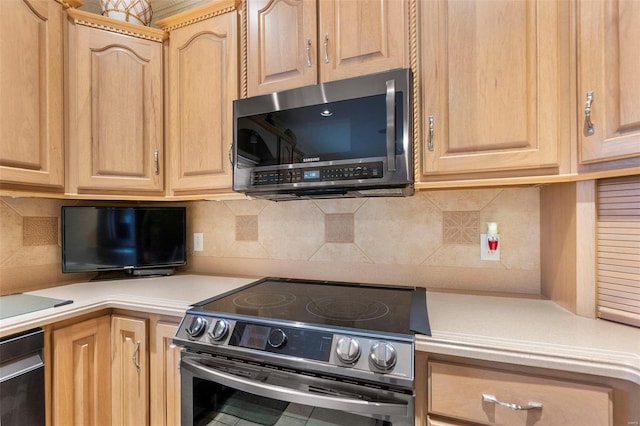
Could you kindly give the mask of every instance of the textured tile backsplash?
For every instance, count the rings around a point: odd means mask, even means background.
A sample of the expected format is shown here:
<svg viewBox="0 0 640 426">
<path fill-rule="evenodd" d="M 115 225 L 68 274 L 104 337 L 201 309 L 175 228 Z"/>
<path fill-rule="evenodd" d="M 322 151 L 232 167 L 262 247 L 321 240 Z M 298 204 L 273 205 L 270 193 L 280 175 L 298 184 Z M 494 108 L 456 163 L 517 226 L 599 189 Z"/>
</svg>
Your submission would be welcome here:
<svg viewBox="0 0 640 426">
<path fill-rule="evenodd" d="M 188 203 L 188 231 L 204 233 L 204 250 L 200 252 L 189 251 L 188 270 L 199 273 L 257 276 L 285 276 L 318 279 L 373 282 L 457 289 L 499 291 L 540 294 L 540 234 L 539 190 L 535 188 L 508 188 L 420 192 L 412 197 L 297 201 L 276 203 L 262 200 L 206 201 Z M 75 274 L 62 275 L 60 271 L 59 219 L 61 206 L 75 201 L 1 197 L 0 202 L 0 292 L 27 290 L 83 277 Z M 480 261 L 479 234 L 486 231 L 486 222 L 499 222 L 501 238 L 501 261 Z"/>
<path fill-rule="evenodd" d="M 477 243 L 479 233 L 480 211 L 443 211 L 443 244 L 473 245 Z"/>
<path fill-rule="evenodd" d="M 189 212 L 189 231 L 204 233 L 204 251 L 191 254 L 190 268 L 197 272 L 256 275 L 278 275 L 324 279 L 365 280 L 378 282 L 464 289 L 540 293 L 539 213 L 539 190 L 535 188 L 509 188 L 422 192 L 407 198 L 379 198 L 336 200 L 309 200 L 277 203 L 259 200 L 246 200 L 192 203 Z M 501 238 L 501 261 L 480 261 L 480 233 L 486 232 L 486 222 L 499 222 Z M 248 231 L 239 231 L 238 226 L 248 226 Z M 252 220 L 245 219 L 250 212 Z"/>
<path fill-rule="evenodd" d="M 54 245 L 58 245 L 58 218 L 54 217 L 33 217 L 27 216 L 23 218 L 23 245 L 26 246 Z"/>
</svg>

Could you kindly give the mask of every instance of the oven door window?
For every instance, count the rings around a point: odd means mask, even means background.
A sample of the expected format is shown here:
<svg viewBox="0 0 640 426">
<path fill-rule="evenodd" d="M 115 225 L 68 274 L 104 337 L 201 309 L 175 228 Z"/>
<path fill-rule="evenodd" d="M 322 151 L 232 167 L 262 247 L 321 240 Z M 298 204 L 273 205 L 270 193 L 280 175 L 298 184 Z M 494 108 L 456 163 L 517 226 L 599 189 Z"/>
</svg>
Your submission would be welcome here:
<svg viewBox="0 0 640 426">
<path fill-rule="evenodd" d="M 314 407 L 277 400 L 237 390 L 215 383 L 200 379 L 194 378 L 193 387 L 193 403 L 194 425 L 205 426 L 242 425 L 246 426 L 259 425 L 274 426 L 321 425 L 325 426 L 338 425 L 352 426 L 361 425 L 391 426 L 391 422 L 370 418 L 360 415 L 326 408 Z"/>
</svg>

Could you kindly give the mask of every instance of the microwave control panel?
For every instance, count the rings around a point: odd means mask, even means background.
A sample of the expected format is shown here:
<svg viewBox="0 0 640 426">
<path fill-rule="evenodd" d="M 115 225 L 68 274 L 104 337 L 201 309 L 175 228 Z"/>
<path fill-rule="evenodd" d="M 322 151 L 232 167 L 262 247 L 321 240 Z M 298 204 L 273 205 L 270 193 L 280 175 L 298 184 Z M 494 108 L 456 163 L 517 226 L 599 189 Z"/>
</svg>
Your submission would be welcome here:
<svg viewBox="0 0 640 426">
<path fill-rule="evenodd" d="M 299 168 L 287 169 L 262 170 L 252 172 L 252 185 L 272 185 L 292 183 L 319 182 L 360 179 L 383 178 L 383 162 L 370 162 L 368 163 L 362 163 Z"/>
</svg>

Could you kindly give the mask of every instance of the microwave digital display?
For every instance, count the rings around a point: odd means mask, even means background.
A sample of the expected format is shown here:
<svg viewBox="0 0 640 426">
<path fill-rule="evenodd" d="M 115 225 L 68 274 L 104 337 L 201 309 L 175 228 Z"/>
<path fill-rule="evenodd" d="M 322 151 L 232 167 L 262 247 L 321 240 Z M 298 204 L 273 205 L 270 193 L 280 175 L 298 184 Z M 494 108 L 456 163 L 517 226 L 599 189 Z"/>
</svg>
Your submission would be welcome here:
<svg viewBox="0 0 640 426">
<path fill-rule="evenodd" d="M 303 178 L 304 180 L 308 180 L 319 179 L 320 177 L 320 171 L 318 170 L 307 170 L 303 172 Z"/>
</svg>

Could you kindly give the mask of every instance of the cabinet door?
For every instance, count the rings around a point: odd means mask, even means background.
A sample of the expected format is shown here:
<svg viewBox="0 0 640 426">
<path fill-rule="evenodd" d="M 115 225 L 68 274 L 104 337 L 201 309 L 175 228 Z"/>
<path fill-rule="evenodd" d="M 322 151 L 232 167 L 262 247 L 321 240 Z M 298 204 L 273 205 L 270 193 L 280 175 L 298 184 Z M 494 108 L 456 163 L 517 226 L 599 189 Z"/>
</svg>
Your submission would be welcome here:
<svg viewBox="0 0 640 426">
<path fill-rule="evenodd" d="M 640 157 L 640 77 L 640 3 L 636 0 L 578 1 L 579 51 L 579 116 L 580 159 L 581 163 L 590 163 L 606 160 Z M 593 131 L 590 131 L 586 119 L 587 93 L 592 93 L 590 116 Z"/>
<path fill-rule="evenodd" d="M 179 370 L 180 348 L 172 344 L 172 339 L 177 330 L 178 324 L 163 322 L 158 322 L 155 327 L 153 342 L 150 349 L 150 367 L 151 371 L 150 384 L 150 404 L 151 424 L 155 426 L 168 426 L 180 424 L 180 375 Z"/>
<path fill-rule="evenodd" d="M 317 83 L 318 55 L 316 12 L 316 0 L 252 0 L 247 2 L 247 88 L 248 96 L 264 94 Z"/>
<path fill-rule="evenodd" d="M 548 168 L 547 173 L 557 173 L 561 148 L 568 146 L 569 124 L 566 106 L 558 98 L 570 96 L 567 81 L 568 63 L 567 42 L 569 2 L 493 0 L 479 2 L 438 0 L 419 3 L 423 116 L 421 169 L 423 181 L 432 176 Z M 433 135 L 429 136 L 430 120 L 433 116 Z"/>
<path fill-rule="evenodd" d="M 162 43 L 79 25 L 70 25 L 69 63 L 69 153 L 69 192 L 98 192 L 102 190 L 159 191 L 163 190 L 163 180 L 161 172 L 163 137 L 163 116 Z"/>
<path fill-rule="evenodd" d="M 173 195 L 186 191 L 196 191 L 200 193 L 212 190 L 231 189 L 232 175 L 229 153 L 233 138 L 232 101 L 237 98 L 238 90 L 237 67 L 237 25 L 234 12 L 222 15 L 179 28 L 171 32 L 169 52 L 169 140 L 170 189 Z"/>
<path fill-rule="evenodd" d="M 52 381 L 52 425 L 111 425 L 110 350 L 110 315 L 85 321 L 52 331 L 53 346 Z"/>
<path fill-rule="evenodd" d="M 63 115 L 63 14 L 61 4 L 50 0 L 1 0 L 0 5 L 0 78 L 0 180 L 4 183 L 37 185 L 61 191 L 64 184 Z"/>
<path fill-rule="evenodd" d="M 114 424 L 138 426 L 149 424 L 149 381 L 147 335 L 147 319 L 113 316 L 111 321 L 112 343 L 112 363 L 111 367 L 112 381 L 112 396 L 113 420 Z"/>
<path fill-rule="evenodd" d="M 319 52 L 318 59 L 320 66 L 320 78 L 322 82 L 336 80 L 409 66 L 408 43 L 409 32 L 408 17 L 408 2 L 404 0 L 322 0 L 318 2 L 319 16 L 318 46 Z"/>
</svg>

